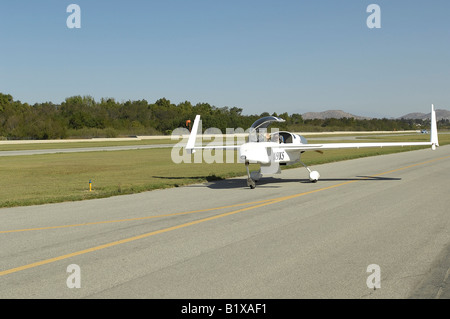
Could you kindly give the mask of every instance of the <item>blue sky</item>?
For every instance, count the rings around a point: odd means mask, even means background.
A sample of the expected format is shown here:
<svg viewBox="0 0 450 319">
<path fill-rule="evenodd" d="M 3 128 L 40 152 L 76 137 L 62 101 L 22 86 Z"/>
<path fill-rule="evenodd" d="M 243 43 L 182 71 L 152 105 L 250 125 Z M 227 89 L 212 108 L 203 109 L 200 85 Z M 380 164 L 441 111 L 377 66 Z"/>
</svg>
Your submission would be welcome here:
<svg viewBox="0 0 450 319">
<path fill-rule="evenodd" d="M 164 97 L 176 104 L 187 100 L 193 103 L 206 102 L 216 106 L 241 107 L 245 115 L 278 112 L 298 113 L 339 109 L 360 115 L 395 117 L 411 112 L 428 112 L 432 102 L 438 108 L 450 109 L 450 0 L 419 1 L 302 0 L 226 0 L 132 0 L 128 1 L 104 0 L 43 0 L 39 1 L 5 0 L 0 3 L 0 92 L 11 94 L 17 100 L 30 103 L 49 101 L 60 103 L 67 97 L 75 95 L 90 95 L 98 100 L 103 97 L 112 97 L 119 101 L 146 99 L 149 103 Z M 68 29 L 66 7 L 73 2 L 81 7 L 81 29 Z M 373 2 L 381 7 L 381 29 L 368 29 L 366 7 Z"/>
</svg>

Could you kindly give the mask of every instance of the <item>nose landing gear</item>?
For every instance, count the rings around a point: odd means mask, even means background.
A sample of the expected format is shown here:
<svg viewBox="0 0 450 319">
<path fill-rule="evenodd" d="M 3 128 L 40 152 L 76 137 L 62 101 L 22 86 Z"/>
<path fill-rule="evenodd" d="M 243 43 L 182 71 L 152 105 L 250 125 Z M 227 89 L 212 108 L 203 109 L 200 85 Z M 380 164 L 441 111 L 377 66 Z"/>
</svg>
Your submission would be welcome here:
<svg viewBox="0 0 450 319">
<path fill-rule="evenodd" d="M 309 172 L 309 178 L 312 183 L 316 183 L 319 180 L 320 176 L 319 172 L 317 171 L 312 171 L 306 164 L 301 161 L 300 162 Z"/>
</svg>

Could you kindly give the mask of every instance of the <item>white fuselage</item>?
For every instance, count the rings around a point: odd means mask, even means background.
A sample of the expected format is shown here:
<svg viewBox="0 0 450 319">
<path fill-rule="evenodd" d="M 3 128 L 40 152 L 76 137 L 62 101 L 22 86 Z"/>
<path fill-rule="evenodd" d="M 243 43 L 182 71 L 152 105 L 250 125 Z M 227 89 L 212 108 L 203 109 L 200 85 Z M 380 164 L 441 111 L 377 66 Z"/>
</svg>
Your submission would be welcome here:
<svg viewBox="0 0 450 319">
<path fill-rule="evenodd" d="M 284 148 L 283 146 L 288 144 L 293 145 L 300 145 L 307 144 L 307 140 L 303 136 L 288 132 L 276 132 L 269 135 L 265 141 L 245 143 L 239 147 L 239 158 L 241 162 L 245 162 L 261 164 L 263 166 L 276 163 L 276 164 L 287 165 L 295 163 L 300 160 L 300 152 L 293 150 L 291 151 Z"/>
</svg>

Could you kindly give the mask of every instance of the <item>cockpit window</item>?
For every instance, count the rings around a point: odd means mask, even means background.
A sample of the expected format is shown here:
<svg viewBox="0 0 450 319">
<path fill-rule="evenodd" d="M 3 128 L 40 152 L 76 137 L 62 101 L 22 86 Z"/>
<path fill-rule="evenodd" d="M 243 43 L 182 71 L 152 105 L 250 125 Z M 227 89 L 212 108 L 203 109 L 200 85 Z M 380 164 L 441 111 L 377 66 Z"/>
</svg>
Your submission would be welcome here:
<svg viewBox="0 0 450 319">
<path fill-rule="evenodd" d="M 274 132 L 276 133 L 272 133 L 270 137 L 270 141 L 278 143 L 282 143 L 286 144 L 289 143 L 293 143 L 293 135 L 289 132 Z"/>
</svg>

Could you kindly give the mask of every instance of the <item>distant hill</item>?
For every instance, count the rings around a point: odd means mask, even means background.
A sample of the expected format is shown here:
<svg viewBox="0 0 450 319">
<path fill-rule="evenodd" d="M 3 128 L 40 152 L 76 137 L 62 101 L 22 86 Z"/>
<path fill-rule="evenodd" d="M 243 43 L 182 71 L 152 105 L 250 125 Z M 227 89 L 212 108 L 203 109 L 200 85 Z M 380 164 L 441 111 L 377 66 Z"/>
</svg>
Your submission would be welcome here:
<svg viewBox="0 0 450 319">
<path fill-rule="evenodd" d="M 309 112 L 302 114 L 304 120 L 314 119 L 318 119 L 337 118 L 337 119 L 342 118 L 353 118 L 361 120 L 362 119 L 371 119 L 370 117 L 366 117 L 354 115 L 350 113 L 345 112 L 341 110 L 328 110 L 321 112 Z M 422 119 L 420 120 L 430 119 L 430 113 L 414 112 L 416 113 L 409 113 L 398 118 L 399 119 Z M 443 109 L 437 109 L 436 112 L 437 120 L 447 119 L 450 120 L 450 111 Z"/>
<path fill-rule="evenodd" d="M 339 119 L 340 118 L 345 118 L 366 119 L 371 119 L 368 117 L 357 116 L 340 110 L 327 110 L 329 111 L 317 112 L 309 112 L 302 114 L 302 118 L 305 120 L 312 119 L 320 119 L 335 118 Z"/>
<path fill-rule="evenodd" d="M 426 119 L 430 119 L 430 113 L 423 113 L 418 112 L 414 113 L 409 113 L 398 118 L 403 119 L 422 119 L 422 120 Z M 438 109 L 437 108 L 436 113 L 437 120 L 448 119 L 450 120 L 450 111 L 442 109 Z"/>
</svg>

